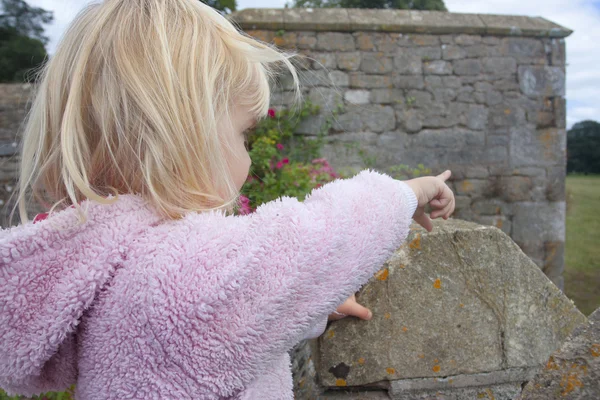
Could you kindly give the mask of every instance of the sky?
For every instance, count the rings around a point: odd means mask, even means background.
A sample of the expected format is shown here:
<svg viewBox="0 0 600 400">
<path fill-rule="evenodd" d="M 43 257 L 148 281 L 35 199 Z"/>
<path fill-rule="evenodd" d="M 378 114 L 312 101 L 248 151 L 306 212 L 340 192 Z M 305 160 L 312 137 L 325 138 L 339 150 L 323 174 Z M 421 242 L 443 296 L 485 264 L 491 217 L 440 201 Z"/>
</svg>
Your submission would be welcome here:
<svg viewBox="0 0 600 400">
<path fill-rule="evenodd" d="M 567 45 L 567 126 L 571 127 L 574 123 L 587 119 L 600 120 L 600 50 L 600 0 L 445 0 L 446 7 L 452 12 L 540 16 L 573 30 L 573 34 L 566 39 Z M 50 39 L 48 51 L 51 55 L 63 32 L 80 10 L 91 1 L 83 0 L 26 0 L 29 4 L 53 11 L 55 19 L 54 23 L 46 28 L 46 32 Z M 238 9 L 251 8 L 278 8 L 285 6 L 286 0 L 238 0 Z"/>
</svg>

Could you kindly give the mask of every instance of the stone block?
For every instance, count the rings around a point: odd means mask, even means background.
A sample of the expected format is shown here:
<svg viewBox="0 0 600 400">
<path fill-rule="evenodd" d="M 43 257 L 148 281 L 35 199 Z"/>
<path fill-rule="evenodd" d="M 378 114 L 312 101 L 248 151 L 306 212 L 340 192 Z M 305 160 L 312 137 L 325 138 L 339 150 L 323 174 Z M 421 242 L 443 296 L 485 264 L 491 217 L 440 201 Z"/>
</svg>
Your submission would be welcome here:
<svg viewBox="0 0 600 400">
<path fill-rule="evenodd" d="M 479 197 L 491 194 L 492 187 L 490 181 L 486 179 L 466 179 L 468 180 L 455 181 L 454 183 L 457 195 L 466 195 L 474 197 Z"/>
<path fill-rule="evenodd" d="M 439 47 L 434 47 L 426 46 L 424 47 L 420 47 L 416 49 L 416 52 L 423 61 L 427 61 L 438 60 L 442 58 L 442 49 Z"/>
<path fill-rule="evenodd" d="M 351 104 L 369 104 L 371 95 L 370 91 L 366 90 L 349 90 L 344 93 L 344 100 Z"/>
<path fill-rule="evenodd" d="M 545 60 L 546 56 L 546 52 L 542 40 L 537 38 L 513 37 L 510 37 L 502 39 L 501 50 L 502 55 L 515 58 L 520 64 L 529 63 L 537 63 L 541 60 Z"/>
<path fill-rule="evenodd" d="M 312 32 L 297 32 L 297 47 L 302 50 L 313 49 L 316 47 L 317 41 L 316 33 Z"/>
<path fill-rule="evenodd" d="M 518 70 L 520 88 L 523 93 L 530 97 L 552 97 L 556 96 L 565 97 L 565 73 L 560 67 L 540 66 L 520 66 Z"/>
<path fill-rule="evenodd" d="M 547 173 L 547 177 L 546 196 L 547 200 L 552 202 L 561 201 L 565 201 L 566 197 L 566 168 L 563 164 L 562 166 L 552 167 L 548 169 Z"/>
<path fill-rule="evenodd" d="M 354 33 L 355 38 L 357 47 L 358 50 L 367 51 L 376 51 L 377 49 L 374 42 L 374 34 L 370 32 L 359 31 Z"/>
<path fill-rule="evenodd" d="M 513 239 L 519 243 L 525 243 L 535 239 L 542 242 L 565 242 L 565 202 L 553 202 L 549 203 L 531 202 L 513 203 L 513 210 L 514 214 L 513 223 Z"/>
<path fill-rule="evenodd" d="M 465 46 L 477 44 L 482 42 L 482 36 L 478 35 L 470 35 L 460 34 L 456 36 L 454 40 L 456 44 L 461 45 L 467 45 Z"/>
<path fill-rule="evenodd" d="M 451 75 L 453 70 L 452 71 L 452 66 L 451 62 L 438 60 L 439 61 L 435 61 L 425 62 L 423 66 L 424 72 L 425 74 L 442 75 Z"/>
<path fill-rule="evenodd" d="M 460 78 L 455 76 L 446 76 L 442 77 L 442 79 L 443 84 L 448 88 L 452 88 L 456 89 L 462 87 L 463 83 L 462 83 Z"/>
<path fill-rule="evenodd" d="M 456 60 L 453 62 L 454 72 L 457 75 L 479 75 L 481 72 L 481 64 L 480 60 L 476 59 L 468 59 L 464 60 Z"/>
<path fill-rule="evenodd" d="M 420 113 L 416 110 L 412 109 L 406 110 L 396 110 L 396 116 L 397 120 L 401 127 L 408 133 L 415 133 L 421 131 L 423 124 L 422 117 Z"/>
<path fill-rule="evenodd" d="M 559 241 L 554 241 L 550 242 L 544 242 L 544 263 L 542 269 L 545 274 L 551 279 L 559 277 L 562 277 L 564 271 L 565 249 L 565 242 Z"/>
<path fill-rule="evenodd" d="M 574 306 L 519 249 L 506 235 L 496 228 L 480 226 L 456 220 L 445 222 L 436 221 L 434 231 L 430 233 L 416 226 L 412 228 L 407 241 L 357 295 L 358 301 L 373 311 L 373 319 L 369 321 L 348 318 L 331 323 L 319 340 L 320 360 L 317 370 L 322 385 L 335 387 L 341 378 L 349 387 L 388 381 L 398 386 L 391 393 L 403 395 L 407 379 L 429 379 L 428 384 L 443 384 L 440 379 L 461 375 L 485 374 L 516 368 L 528 369 L 538 367 L 585 318 Z M 468 376 L 468 383 L 479 378 Z M 513 380 L 507 376 L 498 380 Z"/>
<path fill-rule="evenodd" d="M 360 132 L 360 131 L 379 132 L 389 131 L 394 129 L 396 124 L 394 109 L 388 106 L 375 105 L 351 106 L 346 107 L 345 113 L 338 116 L 334 122 L 333 129 L 337 131 Z"/>
<path fill-rule="evenodd" d="M 565 129 L 566 125 L 566 101 L 564 97 L 554 97 L 554 108 L 553 106 L 555 120 L 557 128 Z"/>
<path fill-rule="evenodd" d="M 411 145 L 418 147 L 430 149 L 437 149 L 441 150 L 456 149 L 474 148 L 483 147 L 485 143 L 485 134 L 481 132 L 458 128 L 453 129 L 426 129 L 422 131 L 417 135 L 411 136 Z"/>
<path fill-rule="evenodd" d="M 329 72 L 328 76 L 331 83 L 334 87 L 348 87 L 350 84 L 350 78 L 348 74 L 342 71 L 336 70 L 334 70 Z"/>
<path fill-rule="evenodd" d="M 551 54 L 551 65 L 553 66 L 564 67 L 566 63 L 566 50 L 565 39 L 561 38 L 555 38 L 550 40 Z"/>
<path fill-rule="evenodd" d="M 312 62 L 312 68 L 316 70 L 324 68 L 327 69 L 333 69 L 337 67 L 336 54 L 334 53 L 325 53 L 321 52 L 319 53 L 315 53 L 311 54 Z"/>
<path fill-rule="evenodd" d="M 573 331 L 562 345 L 560 349 L 550 356 L 544 364 L 544 369 L 527 384 L 518 400 L 552 400 L 565 399 L 580 400 L 597 399 L 600 392 L 600 309 L 596 309 L 588 318 L 587 323 L 583 323 Z"/>
<path fill-rule="evenodd" d="M 422 76 L 399 75 L 395 75 L 393 78 L 394 87 L 401 89 L 424 89 L 424 81 Z"/>
<path fill-rule="evenodd" d="M 392 71 L 392 59 L 381 52 L 377 53 L 364 53 L 362 57 L 362 61 L 360 66 L 360 70 L 366 73 L 375 74 L 383 74 L 388 73 Z"/>
<path fill-rule="evenodd" d="M 338 67 L 342 70 L 349 71 L 357 71 L 360 67 L 362 60 L 362 54 L 359 52 L 339 52 L 335 54 L 337 59 L 337 63 Z"/>
<path fill-rule="evenodd" d="M 442 46 L 443 58 L 445 60 L 452 60 L 463 59 L 467 57 L 467 54 L 463 47 L 455 45 L 444 45 Z"/>
<path fill-rule="evenodd" d="M 362 73 L 358 73 L 350 73 L 349 78 L 349 86 L 352 88 L 364 88 L 368 89 L 375 88 L 389 88 L 393 87 L 392 78 L 388 75 L 369 75 Z"/>
<path fill-rule="evenodd" d="M 517 63 L 514 58 L 506 57 L 487 57 L 482 59 L 483 68 L 483 72 L 488 74 L 497 75 L 506 75 L 515 74 L 517 71 Z"/>
<path fill-rule="evenodd" d="M 554 129 L 536 130 L 533 126 L 517 126 L 510 129 L 510 148 L 511 158 L 510 162 L 512 167 L 535 166 L 551 166 L 564 165 L 566 154 L 566 132 L 561 129 Z"/>
<path fill-rule="evenodd" d="M 531 178 L 526 176 L 502 176 L 497 182 L 496 192 L 499 197 L 508 202 L 515 202 L 532 200 L 531 196 L 531 192 L 533 188 L 533 183 Z"/>
<path fill-rule="evenodd" d="M 469 129 L 476 130 L 482 130 L 486 128 L 488 121 L 489 112 L 487 108 L 483 106 L 477 105 L 471 105 L 468 110 L 467 119 L 467 125 Z"/>
<path fill-rule="evenodd" d="M 308 98 L 312 103 L 320 106 L 321 114 L 330 115 L 338 106 L 342 104 L 342 94 L 337 90 L 333 88 L 312 88 L 309 93 Z"/>
<path fill-rule="evenodd" d="M 324 32 L 317 34 L 317 40 L 316 49 L 320 50 L 333 51 L 352 51 L 356 49 L 354 38 L 351 34 L 347 33 L 335 32 Z"/>
<path fill-rule="evenodd" d="M 422 62 L 421 58 L 417 55 L 404 52 L 400 52 L 400 54 L 396 55 L 393 61 L 394 67 L 394 71 L 398 74 L 404 75 L 421 74 L 422 72 Z"/>
<path fill-rule="evenodd" d="M 377 104 L 404 104 L 404 95 L 402 90 L 396 89 L 373 89 L 371 92 L 371 102 Z"/>
</svg>

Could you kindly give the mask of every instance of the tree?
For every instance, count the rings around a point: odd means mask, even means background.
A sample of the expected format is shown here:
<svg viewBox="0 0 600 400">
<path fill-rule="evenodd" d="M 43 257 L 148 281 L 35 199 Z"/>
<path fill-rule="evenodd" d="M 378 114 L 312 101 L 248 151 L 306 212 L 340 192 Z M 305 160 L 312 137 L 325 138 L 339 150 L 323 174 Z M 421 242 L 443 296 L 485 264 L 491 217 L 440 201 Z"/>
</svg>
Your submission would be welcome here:
<svg viewBox="0 0 600 400">
<path fill-rule="evenodd" d="M 402 9 L 423 10 L 448 11 L 443 0 L 293 0 L 291 7 L 333 8 L 358 8 L 381 9 Z"/>
<path fill-rule="evenodd" d="M 600 174 L 600 123 L 588 120 L 575 124 L 567 133 L 567 172 L 572 173 L 587 173 Z"/>
<path fill-rule="evenodd" d="M 22 0 L 0 0 L 0 54 L 0 82 L 21 82 L 26 80 L 29 72 L 43 64 L 47 56 L 45 45 L 49 40 L 44 34 L 44 29 L 42 25 L 53 21 L 53 14 L 41 8 L 32 7 Z"/>
<path fill-rule="evenodd" d="M 18 34 L 41 41 L 45 46 L 48 42 L 48 38 L 44 34 L 43 24 L 48 24 L 54 21 L 53 13 L 40 8 L 30 6 L 23 0 L 0 0 L 0 27 L 7 28 L 12 28 L 16 30 Z"/>
<path fill-rule="evenodd" d="M 227 14 L 231 12 L 236 11 L 237 5 L 237 4 L 236 0 L 200 0 L 204 3 L 222 12 Z"/>
<path fill-rule="evenodd" d="M 27 75 L 33 69 L 38 67 L 43 63 L 47 56 L 44 45 L 40 40 L 21 35 L 14 29 L 10 28 L 0 27 L 0 82 L 22 82 L 28 79 Z"/>
</svg>

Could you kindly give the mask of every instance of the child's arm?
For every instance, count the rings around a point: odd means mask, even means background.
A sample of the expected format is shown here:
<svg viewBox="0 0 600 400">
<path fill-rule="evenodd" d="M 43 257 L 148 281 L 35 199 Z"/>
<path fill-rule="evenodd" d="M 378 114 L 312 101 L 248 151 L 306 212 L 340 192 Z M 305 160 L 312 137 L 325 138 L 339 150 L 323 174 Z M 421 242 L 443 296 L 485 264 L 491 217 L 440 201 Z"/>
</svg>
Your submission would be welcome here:
<svg viewBox="0 0 600 400">
<path fill-rule="evenodd" d="M 182 269 L 160 274 L 160 287 L 173 289 L 155 292 L 152 323 L 154 332 L 163 330 L 165 345 L 171 356 L 193 370 L 200 368 L 211 373 L 209 377 L 199 376 L 213 392 L 223 396 L 229 396 L 244 387 L 270 363 L 295 344 L 374 274 L 406 237 L 418 200 L 409 185 L 374 172 L 364 171 L 352 179 L 335 181 L 316 190 L 302 203 L 288 197 L 263 205 L 252 215 L 240 217 L 194 214 L 185 219 L 177 229 L 168 228 L 168 234 L 148 240 L 160 242 L 167 255 L 181 264 Z M 158 285 L 149 281 L 149 288 Z"/>
</svg>

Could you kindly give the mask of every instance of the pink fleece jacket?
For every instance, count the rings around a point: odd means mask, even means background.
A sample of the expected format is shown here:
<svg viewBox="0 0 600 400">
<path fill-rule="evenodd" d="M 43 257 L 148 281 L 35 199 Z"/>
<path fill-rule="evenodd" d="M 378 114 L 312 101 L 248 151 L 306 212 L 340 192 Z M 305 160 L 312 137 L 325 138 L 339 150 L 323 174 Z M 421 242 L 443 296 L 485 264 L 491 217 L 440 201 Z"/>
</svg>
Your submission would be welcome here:
<svg viewBox="0 0 600 400">
<path fill-rule="evenodd" d="M 65 209 L 36 224 L 29 223 L 1 231 L 0 243 L 0 386 L 10 394 L 33 395 L 48 391 L 60 391 L 75 383 L 77 400 L 106 399 L 293 399 L 288 350 L 313 331 L 322 332 L 327 315 L 371 277 L 406 237 L 416 205 L 415 195 L 407 185 L 376 172 L 364 171 L 352 179 L 338 180 L 316 190 L 303 202 L 287 197 L 264 205 L 249 216 L 226 216 L 221 212 L 191 213 L 176 221 L 163 221 L 150 205 L 137 195 L 121 195 L 116 203 L 108 206 L 89 201 L 82 203 L 88 211 L 88 222 L 79 225 L 75 209 Z"/>
</svg>

